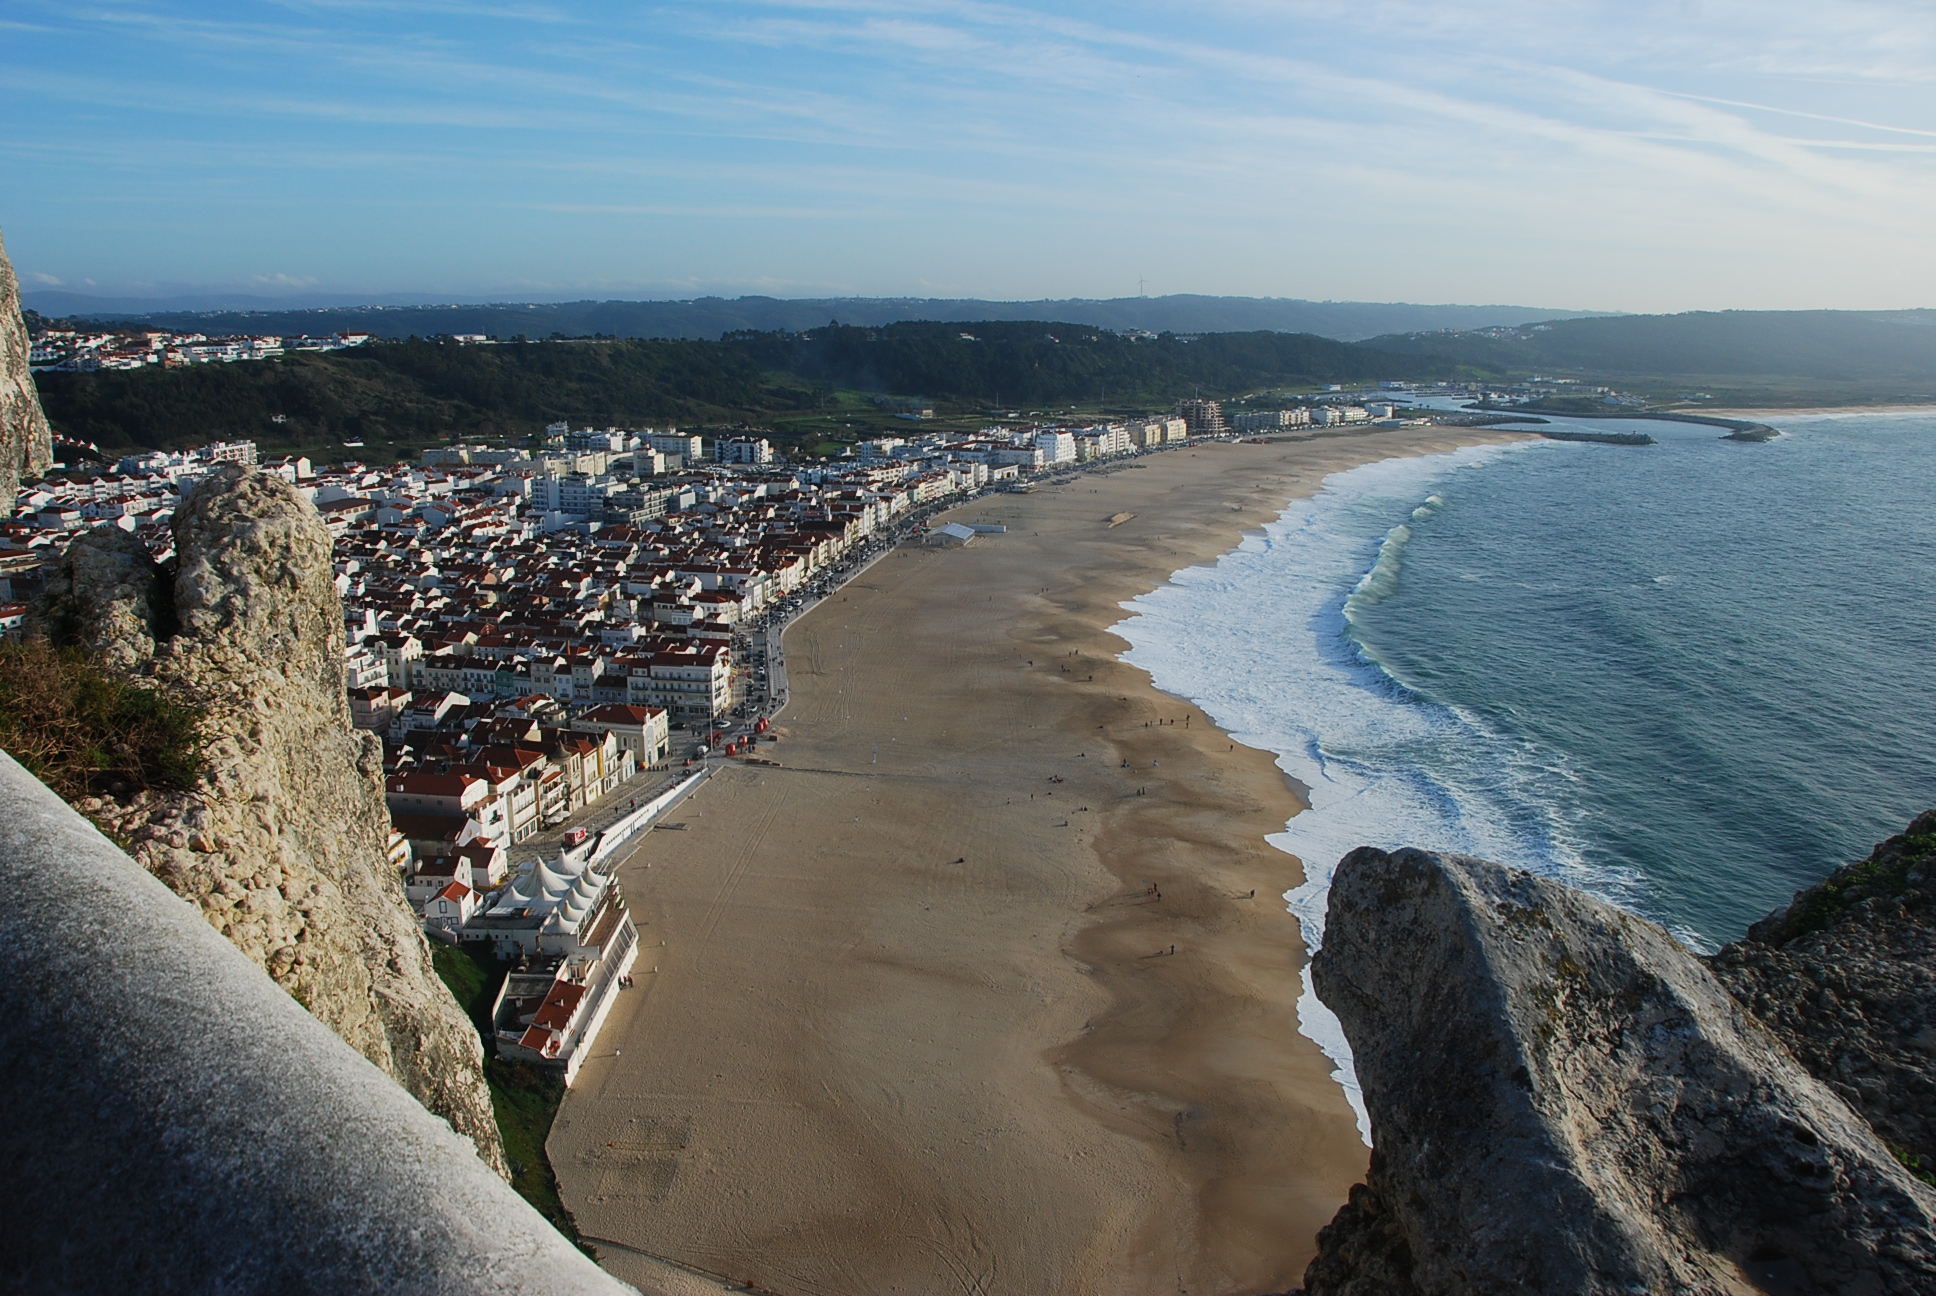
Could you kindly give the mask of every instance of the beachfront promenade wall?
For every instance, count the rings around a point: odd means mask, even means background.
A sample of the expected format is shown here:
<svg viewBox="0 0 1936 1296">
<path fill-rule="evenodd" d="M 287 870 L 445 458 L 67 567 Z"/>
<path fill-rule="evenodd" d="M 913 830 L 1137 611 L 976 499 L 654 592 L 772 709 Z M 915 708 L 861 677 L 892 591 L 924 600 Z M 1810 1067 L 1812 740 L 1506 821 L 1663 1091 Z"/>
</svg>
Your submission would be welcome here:
<svg viewBox="0 0 1936 1296">
<path fill-rule="evenodd" d="M 7 1225 L 0 1233 L 0 1289 L 37 1292 L 428 1293 L 617 1296 L 632 1290 L 598 1269 L 483 1164 L 473 1147 L 303 1009 L 203 919 L 10 758 L 0 753 L 0 859 L 9 892 L 0 910 L 0 1067 L 7 1107 L 0 1143 L 11 1186 Z"/>
<path fill-rule="evenodd" d="M 710 776 L 712 768 L 706 765 L 651 801 L 617 820 L 600 832 L 591 849 L 589 863 L 595 867 L 610 859 L 618 849 L 652 826 L 658 817 L 678 804 Z"/>
</svg>

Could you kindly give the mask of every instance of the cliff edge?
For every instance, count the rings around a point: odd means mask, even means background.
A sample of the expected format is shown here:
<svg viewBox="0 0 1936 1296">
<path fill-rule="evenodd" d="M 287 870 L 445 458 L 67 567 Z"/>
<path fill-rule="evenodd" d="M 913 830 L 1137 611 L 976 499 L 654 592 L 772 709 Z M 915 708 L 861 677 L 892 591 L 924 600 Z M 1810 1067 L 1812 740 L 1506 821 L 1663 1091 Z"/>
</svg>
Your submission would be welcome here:
<svg viewBox="0 0 1936 1296">
<path fill-rule="evenodd" d="M 506 1172 L 477 1034 L 433 969 L 427 944 L 387 858 L 389 822 L 382 790 L 380 742 L 351 728 L 342 672 L 344 633 L 327 532 L 317 511 L 280 478 L 230 465 L 198 484 L 175 516 L 176 571 L 163 571 L 137 539 L 115 528 L 98 528 L 75 541 L 49 585 L 41 610 L 41 628 L 56 643 L 79 645 L 99 664 L 153 685 L 204 710 L 204 772 L 193 791 L 148 791 L 76 804 L 320 1020 L 473 1142 L 500 1175 Z"/>
<path fill-rule="evenodd" d="M 50 427 L 41 408 L 29 368 L 29 343 L 21 312 L 17 277 L 0 243 L 0 500 L 5 502 L 9 516 L 21 477 L 43 471 L 53 463 Z"/>
<path fill-rule="evenodd" d="M 1722 949 L 1711 962 L 1716 974 L 1741 1004 L 1780 1038 L 1797 1060 L 1859 1112 L 1900 1157 L 1928 1174 L 1936 1170 L 1936 811 L 1927 811 L 1863 860 L 1840 869 L 1816 886 L 1797 893 L 1790 907 L 1755 924 L 1744 939 Z"/>
<path fill-rule="evenodd" d="M 1411 850 L 1387 853 L 1365 847 L 1344 858 L 1333 881 L 1324 945 L 1312 965 L 1317 990 L 1343 1021 L 1375 1134 L 1370 1176 L 1321 1237 L 1304 1288 L 1322 1296 L 1525 1291 L 1583 1293 L 1912 1293 L 1936 1290 L 1936 1193 L 1912 1176 L 1837 1094 L 1802 1068 L 1778 1039 L 1741 1009 L 1709 968 L 1660 928 L 1563 886 L 1480 860 Z"/>
</svg>

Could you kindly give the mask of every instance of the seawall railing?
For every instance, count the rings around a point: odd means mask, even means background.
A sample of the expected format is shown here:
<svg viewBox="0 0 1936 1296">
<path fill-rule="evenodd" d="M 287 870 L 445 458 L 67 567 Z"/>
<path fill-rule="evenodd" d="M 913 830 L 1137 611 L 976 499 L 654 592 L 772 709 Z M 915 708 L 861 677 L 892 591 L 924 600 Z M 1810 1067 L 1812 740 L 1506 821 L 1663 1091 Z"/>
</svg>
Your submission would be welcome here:
<svg viewBox="0 0 1936 1296">
<path fill-rule="evenodd" d="M 10 1197 L 0 1235 L 0 1292 L 402 1293 L 619 1296 L 633 1290 L 597 1268 L 481 1162 L 467 1142 L 309 1014 L 204 920 L 9 757 L 0 760 L 0 1092 L 6 1099 L 0 1146 Z"/>
<path fill-rule="evenodd" d="M 676 806 L 708 779 L 713 771 L 711 765 L 707 764 L 646 804 L 608 825 L 591 843 L 589 861 L 594 867 L 602 865 L 619 850 L 652 826 L 660 816 Z"/>
</svg>

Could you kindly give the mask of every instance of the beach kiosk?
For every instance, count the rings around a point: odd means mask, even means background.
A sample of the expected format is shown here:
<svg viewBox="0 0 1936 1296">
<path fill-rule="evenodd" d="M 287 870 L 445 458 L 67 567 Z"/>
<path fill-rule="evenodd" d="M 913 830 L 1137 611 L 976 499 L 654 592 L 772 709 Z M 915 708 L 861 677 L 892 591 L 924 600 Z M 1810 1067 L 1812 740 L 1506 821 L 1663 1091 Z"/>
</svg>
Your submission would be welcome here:
<svg viewBox="0 0 1936 1296">
<path fill-rule="evenodd" d="M 957 523 L 947 523 L 927 533 L 926 542 L 929 546 L 942 547 L 962 547 L 974 540 L 977 534 L 976 529 Z"/>
</svg>

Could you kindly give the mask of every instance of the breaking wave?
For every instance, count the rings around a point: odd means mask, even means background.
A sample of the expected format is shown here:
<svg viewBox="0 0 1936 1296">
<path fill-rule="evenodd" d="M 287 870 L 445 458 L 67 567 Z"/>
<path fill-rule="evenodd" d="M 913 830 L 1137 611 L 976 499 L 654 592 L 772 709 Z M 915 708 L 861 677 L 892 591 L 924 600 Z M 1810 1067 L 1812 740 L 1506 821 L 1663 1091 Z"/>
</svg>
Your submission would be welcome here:
<svg viewBox="0 0 1936 1296">
<path fill-rule="evenodd" d="M 1124 605 L 1134 615 L 1117 630 L 1133 645 L 1123 659 L 1148 671 L 1159 688 L 1191 699 L 1237 741 L 1275 753 L 1277 766 L 1308 789 L 1310 807 L 1268 840 L 1304 863 L 1306 881 L 1284 896 L 1313 954 L 1321 945 L 1330 878 L 1338 858 L 1359 845 L 1412 846 L 1470 853 L 1578 880 L 1580 857 L 1524 784 L 1566 775 L 1536 754 L 1518 752 L 1474 716 L 1426 701 L 1389 674 L 1352 632 L 1352 614 L 1389 596 L 1399 585 L 1406 545 L 1448 502 L 1435 487 L 1457 474 L 1514 453 L 1539 452 L 1553 443 L 1471 447 L 1440 455 L 1386 460 L 1330 476 L 1317 495 L 1292 501 L 1275 522 L 1212 565 L 1179 571 L 1166 586 Z M 1367 1140 L 1370 1132 L 1342 1027 L 1313 991 L 1307 966 L 1299 1005 L 1300 1029 L 1330 1057 Z"/>
</svg>

